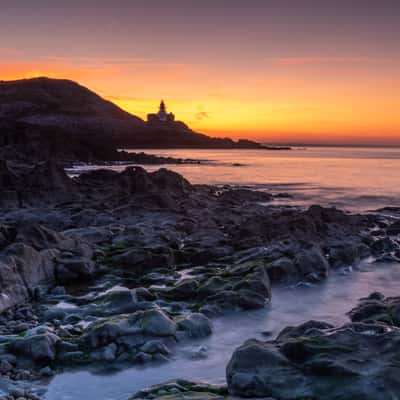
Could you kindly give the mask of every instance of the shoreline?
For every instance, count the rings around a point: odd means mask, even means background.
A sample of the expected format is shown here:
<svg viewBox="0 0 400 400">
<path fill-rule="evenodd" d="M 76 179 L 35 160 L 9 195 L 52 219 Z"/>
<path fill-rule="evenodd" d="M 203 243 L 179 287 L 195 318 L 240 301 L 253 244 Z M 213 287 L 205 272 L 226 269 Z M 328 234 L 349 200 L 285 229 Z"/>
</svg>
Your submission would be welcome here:
<svg viewBox="0 0 400 400">
<path fill-rule="evenodd" d="M 307 209 L 287 206 L 273 206 L 274 196 L 265 192 L 191 184 L 179 174 L 163 169 L 150 173 L 139 167 L 128 168 L 120 173 L 109 170 L 90 171 L 71 180 L 57 164 L 53 162 L 16 172 L 3 163 L 1 174 L 3 183 L 1 220 L 4 240 L 0 260 L 9 269 L 0 271 L 3 284 L 0 306 L 3 312 L 2 335 L 6 338 L 1 352 L 5 374 L 21 384 L 21 370 L 30 371 L 28 381 L 51 377 L 63 369 L 107 363 L 116 365 L 166 363 L 180 343 L 213 335 L 213 318 L 238 310 L 262 309 L 272 300 L 275 283 L 317 282 L 325 280 L 330 271 L 371 256 L 378 260 L 398 262 L 399 244 L 390 238 L 400 232 L 395 219 L 377 214 L 369 215 L 346 214 L 339 210 L 313 206 Z"/>
</svg>

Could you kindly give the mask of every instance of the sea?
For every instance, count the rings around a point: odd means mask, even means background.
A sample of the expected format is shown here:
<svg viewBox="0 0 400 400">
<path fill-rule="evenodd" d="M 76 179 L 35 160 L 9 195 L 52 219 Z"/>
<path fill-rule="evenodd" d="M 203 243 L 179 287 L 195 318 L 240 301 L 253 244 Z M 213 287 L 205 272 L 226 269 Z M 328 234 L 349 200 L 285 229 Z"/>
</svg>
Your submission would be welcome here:
<svg viewBox="0 0 400 400">
<path fill-rule="evenodd" d="M 290 150 L 251 150 L 243 149 L 227 150 L 179 149 L 161 150 L 155 149 L 137 150 L 126 150 L 130 152 L 144 152 L 156 155 L 187 159 L 200 160 L 200 163 L 144 166 L 149 171 L 162 167 L 170 169 L 181 174 L 192 183 L 201 184 L 244 186 L 255 189 L 268 191 L 274 194 L 281 193 L 291 194 L 292 200 L 281 199 L 282 202 L 300 205 L 318 204 L 336 207 L 351 211 L 368 211 L 380 208 L 400 206 L 400 147 L 395 147 L 294 147 Z M 70 172 L 99 168 L 96 164 L 88 166 L 79 166 Z M 107 167 L 121 171 L 126 165 Z"/>
</svg>

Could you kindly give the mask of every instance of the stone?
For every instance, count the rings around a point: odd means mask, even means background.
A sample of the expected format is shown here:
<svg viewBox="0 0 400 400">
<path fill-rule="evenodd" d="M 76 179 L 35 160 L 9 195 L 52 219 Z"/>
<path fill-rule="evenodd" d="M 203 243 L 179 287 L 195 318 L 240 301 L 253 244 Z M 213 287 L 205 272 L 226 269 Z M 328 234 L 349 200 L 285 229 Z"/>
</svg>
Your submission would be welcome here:
<svg viewBox="0 0 400 400">
<path fill-rule="evenodd" d="M 196 293 L 198 288 L 198 282 L 194 279 L 184 279 L 179 282 L 174 286 L 163 293 L 164 297 L 170 298 L 176 300 L 182 300 L 193 299 L 196 297 Z"/>
<path fill-rule="evenodd" d="M 94 275 L 94 265 L 92 261 L 82 258 L 70 258 L 66 259 L 64 258 L 62 259 L 57 259 L 58 263 L 56 271 L 56 275 L 58 282 L 63 285 L 68 284 L 79 281 L 86 281 L 92 279 Z"/>
<path fill-rule="evenodd" d="M 56 345 L 59 339 L 56 335 L 48 333 L 44 334 L 39 334 L 26 337 L 27 338 L 18 339 L 10 343 L 9 347 L 11 352 L 16 355 L 25 357 L 38 362 L 44 362 L 53 361 L 56 356 Z"/>
<path fill-rule="evenodd" d="M 209 336 L 212 332 L 212 324 L 209 318 L 207 318 L 204 314 L 198 313 L 193 313 L 186 316 L 182 319 L 178 320 L 177 327 L 178 325 L 178 329 L 183 331 L 190 337 L 196 338 Z"/>
<path fill-rule="evenodd" d="M 155 354 L 158 353 L 166 355 L 170 354 L 170 350 L 168 348 L 165 344 L 158 340 L 151 340 L 142 345 L 139 350 L 145 353 L 151 354 Z"/>
<path fill-rule="evenodd" d="M 136 326 L 138 326 L 142 333 L 150 335 L 161 336 L 171 336 L 175 335 L 177 328 L 177 324 L 162 311 L 160 310 L 154 309 L 152 310 L 140 311 L 132 315 L 133 319 Z"/>
</svg>

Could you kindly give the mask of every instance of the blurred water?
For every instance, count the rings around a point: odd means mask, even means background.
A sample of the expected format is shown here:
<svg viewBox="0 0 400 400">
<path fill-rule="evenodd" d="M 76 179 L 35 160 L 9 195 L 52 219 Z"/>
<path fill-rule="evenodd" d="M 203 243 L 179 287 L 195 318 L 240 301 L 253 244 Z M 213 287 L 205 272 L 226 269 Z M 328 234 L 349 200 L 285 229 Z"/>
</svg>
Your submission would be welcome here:
<svg viewBox="0 0 400 400">
<path fill-rule="evenodd" d="M 214 333 L 208 338 L 179 344 L 171 361 L 160 365 L 137 366 L 110 373 L 110 371 L 100 370 L 66 372 L 55 377 L 51 383 L 45 399 L 50 400 L 78 400 L 85 399 L 108 400 L 126 400 L 135 392 L 147 386 L 176 378 L 184 378 L 223 384 L 225 376 L 225 368 L 235 348 L 250 338 L 263 338 L 262 332 L 269 331 L 272 338 L 284 327 L 301 323 L 311 319 L 323 320 L 335 324 L 340 324 L 348 320 L 345 314 L 356 304 L 358 299 L 376 290 L 383 292 L 387 296 L 400 295 L 398 284 L 400 277 L 400 264 L 379 264 L 373 265 L 365 263 L 353 271 L 347 273 L 336 271 L 323 283 L 310 286 L 300 285 L 293 287 L 274 287 L 272 303 L 268 308 L 249 312 L 239 312 L 214 320 Z M 207 357 L 202 359 L 192 359 L 193 354 L 201 347 L 207 348 Z"/>
</svg>

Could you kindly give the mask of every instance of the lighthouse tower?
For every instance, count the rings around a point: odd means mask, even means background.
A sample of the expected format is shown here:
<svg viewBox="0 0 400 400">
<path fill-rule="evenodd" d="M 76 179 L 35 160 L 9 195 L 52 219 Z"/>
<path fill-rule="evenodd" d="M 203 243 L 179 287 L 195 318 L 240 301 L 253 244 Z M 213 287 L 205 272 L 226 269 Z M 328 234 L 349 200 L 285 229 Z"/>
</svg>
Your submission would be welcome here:
<svg viewBox="0 0 400 400">
<path fill-rule="evenodd" d="M 166 107 L 164 102 L 165 101 L 161 100 L 159 108 L 158 116 L 159 120 L 164 122 L 168 120 L 168 116 L 166 111 Z"/>
<path fill-rule="evenodd" d="M 149 123 L 150 122 L 172 122 L 176 119 L 173 113 L 167 113 L 167 111 L 165 103 L 163 100 L 161 100 L 158 113 L 154 114 L 148 114 L 147 118 Z"/>
</svg>

